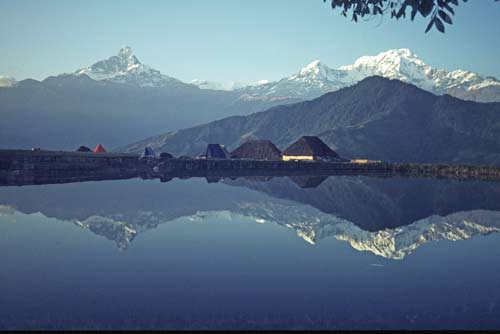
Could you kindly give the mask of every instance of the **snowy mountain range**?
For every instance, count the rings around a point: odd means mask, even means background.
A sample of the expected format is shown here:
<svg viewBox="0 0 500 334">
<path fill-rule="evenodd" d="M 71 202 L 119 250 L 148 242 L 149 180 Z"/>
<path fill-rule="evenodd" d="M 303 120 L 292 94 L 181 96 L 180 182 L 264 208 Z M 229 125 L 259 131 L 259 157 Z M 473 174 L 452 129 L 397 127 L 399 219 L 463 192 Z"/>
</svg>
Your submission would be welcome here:
<svg viewBox="0 0 500 334">
<path fill-rule="evenodd" d="M 218 82 L 199 79 L 195 79 L 187 83 L 164 74 L 157 70 L 140 62 L 130 47 L 126 46 L 120 49 L 118 54 L 97 62 L 90 66 L 79 69 L 72 74 L 77 76 L 86 75 L 95 80 L 121 83 L 143 87 L 165 87 L 191 85 L 203 89 L 229 91 L 239 94 L 241 100 L 250 101 L 272 101 L 309 100 L 330 92 L 353 85 L 367 77 L 376 75 L 391 79 L 395 79 L 412 84 L 438 95 L 449 94 L 458 98 L 480 102 L 500 101 L 500 81 L 493 77 L 483 77 L 470 71 L 460 69 L 451 71 L 434 68 L 426 64 L 407 48 L 389 50 L 374 56 L 363 56 L 359 58 L 352 64 L 333 69 L 318 60 L 312 62 L 294 74 L 276 81 L 263 80 L 250 84 L 233 81 L 229 82 Z M 14 78 L 0 76 L 0 87 L 9 87 L 17 84 Z"/>
<path fill-rule="evenodd" d="M 325 93 L 337 90 L 354 84 L 367 77 L 376 75 L 409 83 L 438 95 L 449 94 L 460 98 L 474 100 L 480 102 L 500 101 L 500 81 L 492 77 L 482 77 L 472 72 L 464 70 L 458 70 L 450 71 L 434 68 L 426 64 L 408 49 L 395 49 L 383 52 L 375 56 L 364 56 L 357 59 L 352 65 L 342 66 L 337 69 L 332 69 L 318 60 L 312 62 L 295 74 L 277 81 L 264 84 L 258 86 L 246 87 L 239 89 L 245 99 L 272 99 L 290 97 L 305 99 L 315 98 Z M 487 94 L 479 94 L 483 89 L 488 89 Z"/>
</svg>

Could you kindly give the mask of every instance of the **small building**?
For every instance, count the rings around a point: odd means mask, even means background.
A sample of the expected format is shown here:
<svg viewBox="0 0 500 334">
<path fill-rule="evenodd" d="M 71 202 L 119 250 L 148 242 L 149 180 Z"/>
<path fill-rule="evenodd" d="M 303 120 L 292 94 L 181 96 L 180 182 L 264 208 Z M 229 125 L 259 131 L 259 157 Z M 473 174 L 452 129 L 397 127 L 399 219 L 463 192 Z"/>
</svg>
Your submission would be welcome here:
<svg viewBox="0 0 500 334">
<path fill-rule="evenodd" d="M 83 146 L 81 146 L 77 148 L 76 151 L 79 152 L 92 152 L 92 151 L 89 147 Z"/>
<path fill-rule="evenodd" d="M 93 152 L 96 153 L 106 153 L 106 151 L 104 147 L 100 144 L 99 144 L 94 148 Z"/>
<path fill-rule="evenodd" d="M 152 148 L 148 146 L 146 146 L 141 156 L 140 157 L 145 159 L 152 158 L 156 158 L 156 154 Z"/>
<path fill-rule="evenodd" d="M 319 138 L 315 136 L 303 136 L 289 146 L 283 151 L 282 155 L 283 161 L 296 160 L 321 160 L 326 161 L 335 160 L 339 160 L 340 158 L 337 153 L 328 146 Z"/>
<path fill-rule="evenodd" d="M 231 158 L 236 159 L 243 159 L 266 160 L 281 160 L 281 152 L 271 141 L 267 140 L 254 140 L 252 141 L 247 141 L 231 152 Z"/>
<path fill-rule="evenodd" d="M 206 159 L 228 159 L 228 156 L 225 151 L 223 147 L 219 144 L 208 144 L 206 149 L 205 152 L 200 155 L 199 158 Z"/>
</svg>

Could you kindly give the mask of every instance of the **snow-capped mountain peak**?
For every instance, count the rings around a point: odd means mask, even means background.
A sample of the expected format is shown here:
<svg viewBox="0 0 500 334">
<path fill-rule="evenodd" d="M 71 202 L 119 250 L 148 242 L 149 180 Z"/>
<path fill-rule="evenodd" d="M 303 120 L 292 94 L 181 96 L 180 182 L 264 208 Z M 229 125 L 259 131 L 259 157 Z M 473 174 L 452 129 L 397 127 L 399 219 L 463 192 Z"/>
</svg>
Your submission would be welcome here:
<svg viewBox="0 0 500 334">
<path fill-rule="evenodd" d="M 314 60 L 314 61 L 310 63 L 299 71 L 300 76 L 301 75 L 313 75 L 317 76 L 323 74 L 328 68 L 326 65 L 322 64 L 320 60 Z"/>
<path fill-rule="evenodd" d="M 161 74 L 159 70 L 154 69 L 147 65 L 141 63 L 135 55 L 130 46 L 124 46 L 119 50 L 118 54 L 97 62 L 90 66 L 78 70 L 73 74 L 78 75 L 86 75 L 95 80 L 99 80 L 121 83 L 125 83 L 142 87 L 159 87 L 173 84 L 182 84 L 182 82 L 174 78 Z"/>
</svg>

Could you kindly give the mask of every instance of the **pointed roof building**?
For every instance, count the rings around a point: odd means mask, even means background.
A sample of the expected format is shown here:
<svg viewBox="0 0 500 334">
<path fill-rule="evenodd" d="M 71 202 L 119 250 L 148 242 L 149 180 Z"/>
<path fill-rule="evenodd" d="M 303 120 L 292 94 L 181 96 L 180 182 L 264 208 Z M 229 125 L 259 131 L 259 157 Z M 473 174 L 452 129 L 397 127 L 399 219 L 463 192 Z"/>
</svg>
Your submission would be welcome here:
<svg viewBox="0 0 500 334">
<path fill-rule="evenodd" d="M 100 144 L 99 144 L 94 148 L 93 152 L 96 153 L 105 153 L 106 151 L 104 147 Z"/>
<path fill-rule="evenodd" d="M 283 152 L 283 160 L 334 160 L 340 158 L 336 152 L 334 151 L 319 138 L 315 136 L 303 136 L 286 148 Z"/>
<path fill-rule="evenodd" d="M 155 158 L 156 156 L 156 154 L 152 148 L 148 146 L 147 145 L 144 149 L 144 151 L 141 156 L 143 158 Z"/>
<path fill-rule="evenodd" d="M 205 152 L 201 155 L 200 156 L 201 158 L 210 159 L 227 159 L 228 157 L 223 147 L 219 144 L 208 144 Z"/>
<path fill-rule="evenodd" d="M 231 158 L 238 159 L 244 159 L 267 160 L 281 160 L 281 152 L 271 141 L 267 140 L 254 140 L 252 141 L 248 141 L 239 146 L 238 148 L 231 152 Z"/>
</svg>

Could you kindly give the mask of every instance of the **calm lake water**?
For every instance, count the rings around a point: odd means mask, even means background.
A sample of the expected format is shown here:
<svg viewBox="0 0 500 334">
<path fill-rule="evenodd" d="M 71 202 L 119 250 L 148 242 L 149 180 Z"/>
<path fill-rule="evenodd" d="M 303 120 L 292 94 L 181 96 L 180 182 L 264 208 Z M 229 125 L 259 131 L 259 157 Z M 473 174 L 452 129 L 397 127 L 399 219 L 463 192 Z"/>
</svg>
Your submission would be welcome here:
<svg viewBox="0 0 500 334">
<path fill-rule="evenodd" d="M 500 184 L 423 179 L 348 177 L 302 178 L 240 179 L 215 183 L 200 179 L 174 180 L 165 184 L 155 180 L 130 180 L 0 188 L 0 329 L 135 329 L 366 329 L 499 329 L 500 323 Z"/>
</svg>

